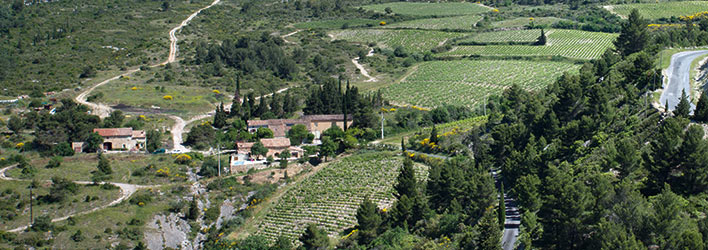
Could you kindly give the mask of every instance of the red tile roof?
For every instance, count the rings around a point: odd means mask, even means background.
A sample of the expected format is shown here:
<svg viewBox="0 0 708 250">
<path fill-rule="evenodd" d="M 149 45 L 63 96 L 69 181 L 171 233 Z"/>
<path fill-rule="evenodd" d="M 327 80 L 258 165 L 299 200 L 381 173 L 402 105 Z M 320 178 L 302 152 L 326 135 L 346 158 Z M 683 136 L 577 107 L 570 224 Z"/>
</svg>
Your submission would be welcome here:
<svg viewBox="0 0 708 250">
<path fill-rule="evenodd" d="M 282 137 L 280 138 L 273 138 L 261 139 L 261 143 L 267 148 L 271 149 L 272 148 L 276 148 L 289 147 L 290 145 L 290 140 L 291 139 Z"/>
<path fill-rule="evenodd" d="M 138 138 L 143 139 L 141 138 L 146 138 L 146 134 L 144 130 L 135 130 L 133 131 L 132 132 L 132 138 Z"/>
<path fill-rule="evenodd" d="M 98 133 L 100 136 L 105 137 L 130 137 L 134 134 L 132 128 L 96 128 L 92 131 Z"/>
</svg>

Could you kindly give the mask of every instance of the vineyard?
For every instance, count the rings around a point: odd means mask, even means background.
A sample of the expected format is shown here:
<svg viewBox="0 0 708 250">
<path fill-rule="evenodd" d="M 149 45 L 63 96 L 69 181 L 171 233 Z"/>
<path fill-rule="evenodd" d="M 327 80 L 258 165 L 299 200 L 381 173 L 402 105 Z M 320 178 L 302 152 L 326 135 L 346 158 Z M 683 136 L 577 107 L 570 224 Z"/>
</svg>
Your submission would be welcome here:
<svg viewBox="0 0 708 250">
<path fill-rule="evenodd" d="M 378 25 L 381 20 L 377 20 L 358 18 L 353 19 L 331 20 L 306 22 L 294 24 L 294 27 L 301 29 L 338 29 L 346 27 L 361 27 L 369 25 Z"/>
<path fill-rule="evenodd" d="M 500 94 L 504 89 L 516 83 L 526 90 L 539 90 L 551 83 L 564 72 L 579 69 L 579 65 L 561 62 L 539 62 L 507 60 L 460 60 L 458 61 L 440 61 L 426 62 L 419 65 L 417 71 L 400 83 L 390 85 L 382 89 L 385 98 L 399 104 L 407 104 L 428 107 L 434 107 L 446 104 L 456 104 L 472 107 L 482 101 L 490 95 Z"/>
<path fill-rule="evenodd" d="M 516 42 L 535 42 L 542 32 L 538 29 L 528 29 L 526 30 L 512 30 L 492 32 L 477 33 L 477 34 L 467 38 L 459 40 L 458 43 L 462 44 L 467 43 L 493 43 Z M 553 31 L 551 29 L 545 33 L 550 38 Z"/>
<path fill-rule="evenodd" d="M 395 23 L 389 25 L 383 26 L 386 28 L 404 28 L 423 29 L 442 30 L 446 29 L 453 30 L 469 30 L 473 28 L 476 23 L 483 18 L 480 16 L 456 16 L 454 17 L 437 18 L 423 19 L 418 19 L 414 20 Z"/>
<path fill-rule="evenodd" d="M 330 236 L 335 236 L 344 230 L 357 224 L 355 216 L 360 203 L 367 197 L 377 204 L 380 209 L 388 208 L 394 203 L 393 186 L 403 162 L 401 157 L 394 157 L 389 153 L 372 153 L 347 157 L 337 162 L 332 163 L 286 192 L 274 207 L 268 213 L 259 226 L 258 233 L 263 235 L 272 240 L 283 235 L 295 241 L 303 232 L 308 223 L 316 223 L 321 228 L 325 229 Z M 427 167 L 416 163 L 414 167 L 420 180 L 427 178 Z"/>
<path fill-rule="evenodd" d="M 530 23 L 529 17 L 521 17 L 519 18 L 509 19 L 501 21 L 493 22 L 492 25 L 495 28 L 505 28 L 524 27 Z M 554 17 L 538 17 L 533 19 L 533 23 L 536 25 L 544 25 L 549 26 L 565 19 L 558 18 Z"/>
<path fill-rule="evenodd" d="M 386 8 L 390 8 L 395 14 L 421 16 L 443 16 L 466 15 L 472 15 L 490 11 L 491 9 L 483 5 L 472 3 L 457 2 L 435 3 L 424 3 L 402 2 L 394 2 L 390 3 L 362 6 L 365 10 L 369 10 L 384 13 Z"/>
<path fill-rule="evenodd" d="M 459 46 L 448 52 L 441 54 L 445 56 L 468 56 L 472 55 L 491 56 L 559 56 L 576 59 L 589 60 L 598 58 L 604 53 L 606 49 L 613 47 L 613 42 L 617 35 L 608 33 L 579 31 L 577 30 L 548 30 L 548 42 L 545 46 L 515 45 L 462 46 Z M 472 40 L 501 42 L 509 40 L 513 33 L 494 32 L 492 33 L 483 33 L 472 38 Z M 522 36 L 529 31 L 518 30 L 518 35 Z M 536 31 L 539 36 L 541 31 Z M 531 32 L 528 36 L 534 36 Z"/>
<path fill-rule="evenodd" d="M 370 43 L 376 43 L 379 47 L 391 49 L 401 46 L 410 52 L 426 52 L 442 44 L 449 39 L 465 36 L 464 34 L 458 33 L 435 31 L 411 30 L 393 30 L 371 29 L 354 29 L 352 30 L 342 30 L 329 33 L 332 38 L 367 44 Z"/>
<path fill-rule="evenodd" d="M 668 18 L 673 16 L 677 17 L 685 15 L 690 15 L 699 12 L 708 11 L 708 2 L 704 1 L 678 1 L 676 2 L 646 3 L 644 4 L 629 4 L 615 5 L 611 6 L 612 10 L 619 15 L 624 17 L 628 16 L 631 11 L 636 8 L 643 18 L 651 19 Z"/>
</svg>

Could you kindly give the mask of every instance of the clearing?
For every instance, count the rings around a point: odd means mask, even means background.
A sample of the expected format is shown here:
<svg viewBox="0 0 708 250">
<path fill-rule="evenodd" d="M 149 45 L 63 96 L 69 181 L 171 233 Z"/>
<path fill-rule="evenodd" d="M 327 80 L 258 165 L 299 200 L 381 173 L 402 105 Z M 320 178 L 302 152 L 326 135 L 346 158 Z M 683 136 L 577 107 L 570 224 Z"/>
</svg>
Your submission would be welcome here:
<svg viewBox="0 0 708 250">
<path fill-rule="evenodd" d="M 708 2 L 704 1 L 679 1 L 675 2 L 648 3 L 636 4 L 631 4 L 613 5 L 609 6 L 612 11 L 620 16 L 628 16 L 631 11 L 636 8 L 643 18 L 651 19 L 668 18 L 673 16 L 677 17 L 685 15 L 691 15 L 698 12 L 708 11 Z"/>
</svg>

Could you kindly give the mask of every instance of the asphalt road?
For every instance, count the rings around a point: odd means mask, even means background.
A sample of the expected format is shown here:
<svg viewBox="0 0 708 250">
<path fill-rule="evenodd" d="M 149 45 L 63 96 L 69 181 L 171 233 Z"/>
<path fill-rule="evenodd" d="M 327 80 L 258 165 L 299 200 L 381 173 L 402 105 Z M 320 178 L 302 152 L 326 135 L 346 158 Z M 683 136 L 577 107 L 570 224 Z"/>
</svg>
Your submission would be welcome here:
<svg viewBox="0 0 708 250">
<path fill-rule="evenodd" d="M 668 100 L 669 110 L 674 110 L 680 99 L 683 89 L 690 98 L 690 78 L 691 64 L 693 60 L 702 55 L 708 54 L 708 50 L 700 50 L 698 51 L 689 51 L 677 53 L 672 56 L 670 65 L 666 73 L 668 80 L 664 85 L 664 90 L 660 98 L 660 105 L 664 106 Z M 691 108 L 691 113 L 695 107 L 692 103 Z"/>
</svg>

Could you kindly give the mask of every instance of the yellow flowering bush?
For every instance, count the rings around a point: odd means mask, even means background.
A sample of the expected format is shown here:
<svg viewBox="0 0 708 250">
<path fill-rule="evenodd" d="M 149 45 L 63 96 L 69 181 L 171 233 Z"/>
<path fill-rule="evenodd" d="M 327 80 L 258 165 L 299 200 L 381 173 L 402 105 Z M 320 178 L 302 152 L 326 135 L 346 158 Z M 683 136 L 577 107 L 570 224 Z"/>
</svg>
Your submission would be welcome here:
<svg viewBox="0 0 708 250">
<path fill-rule="evenodd" d="M 138 88 L 134 86 L 134 87 L 131 88 L 131 90 L 138 90 Z"/>
<path fill-rule="evenodd" d="M 138 202 L 137 206 L 138 204 L 138 206 L 142 207 L 146 204 L 143 202 Z"/>
<path fill-rule="evenodd" d="M 213 90 L 212 92 L 216 94 L 220 94 L 222 93 L 218 90 Z"/>
<path fill-rule="evenodd" d="M 25 144 L 22 142 L 16 144 L 16 148 L 23 148 Z"/>
<path fill-rule="evenodd" d="M 495 9 L 492 10 L 492 12 L 498 13 L 499 11 L 499 10 L 495 8 Z"/>
<path fill-rule="evenodd" d="M 175 161 L 176 163 L 181 164 L 188 164 L 192 161 L 192 157 L 186 154 L 180 154 L 176 156 Z"/>
<path fill-rule="evenodd" d="M 170 171 L 169 167 L 164 167 L 166 168 L 161 168 L 156 171 L 156 175 L 162 177 L 168 177 L 170 173 Z"/>
<path fill-rule="evenodd" d="M 386 22 L 385 21 L 381 21 L 379 24 L 381 25 L 379 26 L 385 26 L 386 24 Z"/>
<path fill-rule="evenodd" d="M 164 98 L 162 99 L 167 100 L 173 100 L 173 97 L 170 95 L 166 95 L 162 97 Z"/>
</svg>

